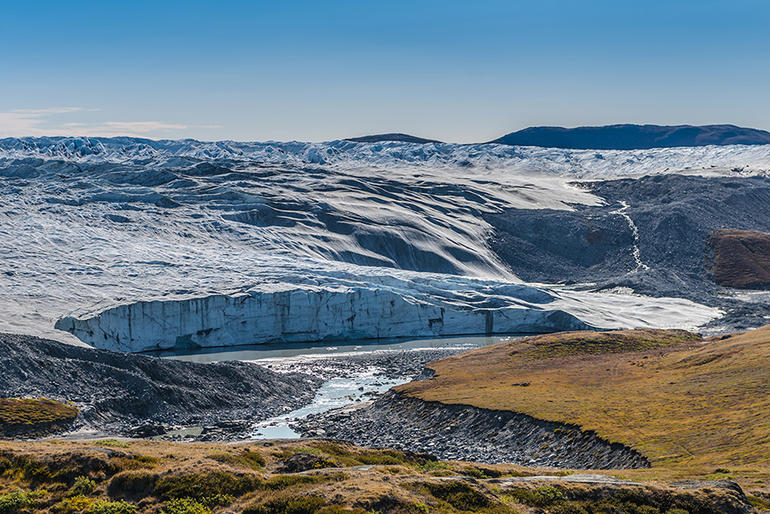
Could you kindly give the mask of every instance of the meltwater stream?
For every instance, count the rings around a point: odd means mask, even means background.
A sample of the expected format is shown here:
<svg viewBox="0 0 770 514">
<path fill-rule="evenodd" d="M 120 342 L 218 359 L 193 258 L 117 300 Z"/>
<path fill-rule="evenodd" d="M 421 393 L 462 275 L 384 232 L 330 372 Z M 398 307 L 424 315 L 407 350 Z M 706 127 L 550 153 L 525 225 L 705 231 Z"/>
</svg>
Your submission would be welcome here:
<svg viewBox="0 0 770 514">
<path fill-rule="evenodd" d="M 255 424 L 251 437 L 255 439 L 271 439 L 298 438 L 302 435 L 292 428 L 293 421 L 371 399 L 395 386 L 408 382 L 418 375 L 425 363 L 447 355 L 509 339 L 516 336 L 473 336 L 431 339 L 415 339 L 380 342 L 363 341 L 331 345 L 322 343 L 299 345 L 258 345 L 225 351 L 221 350 L 182 354 L 166 352 L 158 354 L 168 358 L 204 363 L 234 360 L 253 362 L 279 372 L 298 371 L 322 376 L 325 380 L 311 403 L 300 408 Z"/>
<path fill-rule="evenodd" d="M 390 379 L 381 377 L 375 368 L 369 368 L 349 378 L 333 378 L 324 383 L 317 393 L 312 403 L 283 415 L 259 423 L 252 434 L 254 439 L 270 439 L 297 438 L 302 436 L 291 427 L 292 421 L 304 418 L 312 414 L 318 414 L 364 400 L 373 393 L 382 393 L 395 386 L 408 382 L 410 380 L 405 378 Z"/>
</svg>

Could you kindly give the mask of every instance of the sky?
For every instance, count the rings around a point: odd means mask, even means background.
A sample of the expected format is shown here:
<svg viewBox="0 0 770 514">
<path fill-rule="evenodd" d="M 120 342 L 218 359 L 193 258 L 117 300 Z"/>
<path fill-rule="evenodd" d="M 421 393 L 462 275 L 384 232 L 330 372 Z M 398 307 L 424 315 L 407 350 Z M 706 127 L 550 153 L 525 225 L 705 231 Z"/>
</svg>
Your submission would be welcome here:
<svg viewBox="0 0 770 514">
<path fill-rule="evenodd" d="M 770 3 L 766 0 L 607 0 L 457 1 L 453 0 L 177 1 L 40 1 L 4 3 L 0 12 L 0 137 L 56 135 L 110 136 L 129 135 L 158 139 L 171 138 L 323 141 L 374 133 L 403 132 L 452 142 L 482 142 L 533 125 L 579 126 L 618 123 L 691 124 L 728 123 L 770 130 Z"/>
</svg>

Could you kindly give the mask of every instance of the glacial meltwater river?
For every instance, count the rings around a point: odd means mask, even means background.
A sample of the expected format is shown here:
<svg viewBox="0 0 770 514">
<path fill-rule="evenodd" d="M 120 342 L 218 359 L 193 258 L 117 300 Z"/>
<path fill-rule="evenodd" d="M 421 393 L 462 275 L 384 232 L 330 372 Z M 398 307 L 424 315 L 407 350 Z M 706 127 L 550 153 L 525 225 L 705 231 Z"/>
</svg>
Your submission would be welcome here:
<svg viewBox="0 0 770 514">
<path fill-rule="evenodd" d="M 207 363 L 234 360 L 253 362 L 267 367 L 277 372 L 300 372 L 319 375 L 326 379 L 310 404 L 256 424 L 251 437 L 258 439 L 297 438 L 301 435 L 292 428 L 291 423 L 301 418 L 364 401 L 395 386 L 412 380 L 420 371 L 395 370 L 393 364 L 404 361 L 404 354 L 415 359 L 441 352 L 458 352 L 506 340 L 516 336 L 473 336 L 396 340 L 383 342 L 367 341 L 281 345 L 262 345 L 244 346 L 227 349 L 206 349 L 193 353 L 158 352 L 158 356 L 202 363 Z"/>
</svg>

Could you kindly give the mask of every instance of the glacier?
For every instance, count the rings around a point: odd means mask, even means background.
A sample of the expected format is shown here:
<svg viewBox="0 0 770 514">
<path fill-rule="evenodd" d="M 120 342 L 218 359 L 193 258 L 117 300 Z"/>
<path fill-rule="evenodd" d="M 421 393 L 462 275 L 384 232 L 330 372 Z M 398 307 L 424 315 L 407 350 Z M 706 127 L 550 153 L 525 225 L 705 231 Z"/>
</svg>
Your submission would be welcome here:
<svg viewBox="0 0 770 514">
<path fill-rule="evenodd" d="M 549 290 L 528 285 L 427 273 L 395 272 L 381 274 L 340 272 L 334 273 L 319 270 L 304 277 L 287 275 L 279 282 L 227 293 L 197 297 L 135 302 L 91 311 L 85 309 L 56 321 L 56 328 L 71 333 L 89 345 L 131 352 L 167 349 L 181 350 L 249 344 L 429 337 L 480 334 L 536 333 L 597 328 L 656 327 L 671 328 L 694 328 L 711 320 L 719 311 L 682 299 L 653 299 L 627 294 L 586 292 L 554 287 Z"/>
<path fill-rule="evenodd" d="M 333 341 L 350 340 L 525 332 L 534 333 L 585 329 L 590 327 L 565 311 L 544 309 L 540 304 L 527 302 L 521 299 L 538 295 L 538 290 L 521 286 L 506 299 L 518 301 L 516 305 L 503 304 L 494 308 L 471 308 L 434 296 L 415 297 L 414 291 L 397 292 L 387 286 L 367 284 L 342 287 L 329 286 L 282 287 L 267 291 L 251 290 L 228 295 L 215 295 L 178 301 L 145 301 L 114 307 L 90 317 L 64 317 L 56 323 L 56 328 L 70 332 L 83 341 L 94 346 L 104 346 L 106 340 L 110 348 L 130 352 L 165 349 L 185 350 L 208 347 L 232 346 L 245 343 L 285 343 L 329 340 Z"/>
<path fill-rule="evenodd" d="M 574 205 L 601 205 L 603 201 L 573 181 L 677 172 L 732 175 L 765 174 L 770 167 L 770 146 L 729 146 L 600 152 L 494 145 L 329 142 L 322 143 L 159 141 L 131 138 L 14 138 L 0 140 L 0 283 L 3 293 L 0 330 L 51 337 L 73 343 L 129 351 L 169 348 L 319 340 L 549 331 L 586 327 L 611 328 L 646 326 L 696 328 L 721 315 L 717 309 L 686 300 L 594 291 L 551 284 L 527 284 L 515 276 L 486 243 L 491 229 L 482 215 L 508 208 L 572 210 Z"/>
</svg>

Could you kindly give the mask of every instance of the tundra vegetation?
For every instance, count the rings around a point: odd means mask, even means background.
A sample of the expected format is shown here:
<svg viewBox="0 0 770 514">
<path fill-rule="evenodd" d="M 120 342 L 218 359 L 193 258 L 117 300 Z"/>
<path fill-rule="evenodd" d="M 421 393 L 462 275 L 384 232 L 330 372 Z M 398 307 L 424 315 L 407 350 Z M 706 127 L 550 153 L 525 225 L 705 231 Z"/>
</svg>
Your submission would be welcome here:
<svg viewBox="0 0 770 514">
<path fill-rule="evenodd" d="M 68 426 L 77 416 L 79 412 L 78 408 L 70 404 L 45 398 L 0 398 L 0 435 L 5 436 L 44 435 L 49 432 Z"/>
<path fill-rule="evenodd" d="M 770 326 L 750 332 L 706 339 L 682 330 L 642 330 L 560 333 L 508 341 L 430 363 L 434 376 L 398 387 L 399 393 L 418 399 L 524 413 L 536 418 L 567 423 L 636 449 L 650 459 L 652 468 L 592 471 L 596 476 L 580 478 L 584 471 L 544 469 L 503 464 L 492 465 L 436 459 L 428 455 L 385 449 L 368 449 L 330 440 L 268 441 L 241 443 L 178 443 L 133 439 L 0 441 L 0 512 L 105 513 L 114 514 L 148 512 L 171 514 L 227 512 L 278 513 L 394 512 L 399 513 L 450 512 L 648 513 L 745 512 L 770 508 L 770 423 L 767 419 L 770 357 Z M 72 416 L 74 407 L 45 399 L 4 401 L 3 422 L 16 426 L 24 419 L 49 423 L 55 414 Z"/>
<path fill-rule="evenodd" d="M 766 483 L 770 474 L 770 394 L 770 330 L 769 326 L 748 332 L 705 339 L 695 334 L 677 330 L 642 330 L 559 333 L 508 341 L 446 358 L 428 365 L 436 373 L 428 380 L 412 382 L 396 388 L 400 393 L 424 400 L 519 412 L 539 419 L 567 423 L 595 432 L 604 439 L 625 444 L 639 451 L 651 461 L 651 470 L 624 470 L 627 476 L 679 478 L 714 474 L 714 470 L 729 470 L 730 477 Z"/>
<path fill-rule="evenodd" d="M 165 514 L 193 514 L 218 512 L 287 513 L 394 512 L 398 513 L 457 512 L 513 513 L 534 511 L 589 513 L 595 512 L 664 513 L 699 512 L 747 512 L 752 508 L 749 501 L 764 501 L 728 487 L 700 487 L 685 489 L 653 484 L 594 484 L 538 481 L 536 475 L 554 472 L 509 465 L 489 465 L 438 461 L 426 455 L 388 450 L 365 449 L 342 443 L 320 440 L 293 442 L 263 442 L 244 444 L 208 443 L 175 443 L 127 439 L 123 447 L 96 441 L 49 440 L 37 442 L 0 442 L 0 513 L 29 512 L 119 514 L 150 512 Z M 567 470 L 558 475 L 572 475 Z"/>
</svg>

